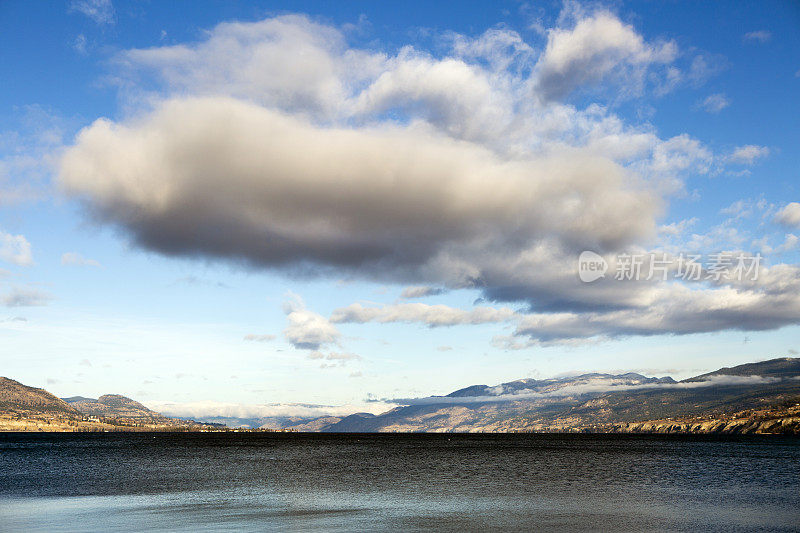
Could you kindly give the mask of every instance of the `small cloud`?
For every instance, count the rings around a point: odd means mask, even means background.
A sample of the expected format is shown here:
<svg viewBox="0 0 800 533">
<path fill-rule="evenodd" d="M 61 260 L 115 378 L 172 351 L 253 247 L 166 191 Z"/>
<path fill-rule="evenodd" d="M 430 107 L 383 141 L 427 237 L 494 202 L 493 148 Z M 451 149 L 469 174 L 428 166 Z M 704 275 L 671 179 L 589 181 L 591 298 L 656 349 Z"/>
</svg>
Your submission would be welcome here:
<svg viewBox="0 0 800 533">
<path fill-rule="evenodd" d="M 31 266 L 34 264 L 32 254 L 31 243 L 22 235 L 12 235 L 6 232 L 0 231 L 0 260 L 8 262 L 20 266 Z"/>
<path fill-rule="evenodd" d="M 775 221 L 782 225 L 789 227 L 800 227 L 800 203 L 796 202 L 792 202 L 788 204 L 777 213 L 775 217 Z"/>
<path fill-rule="evenodd" d="M 718 113 L 730 105 L 731 101 L 724 93 L 720 93 L 710 95 L 699 104 L 701 108 L 710 113 Z"/>
<path fill-rule="evenodd" d="M 82 255 L 76 252 L 67 252 L 62 254 L 61 261 L 61 265 L 83 266 L 101 267 L 101 264 L 96 260 L 83 257 Z"/>
<path fill-rule="evenodd" d="M 358 378 L 363 377 L 363 375 L 361 371 L 354 371 L 356 372 L 351 372 L 349 375 L 350 378 Z"/>
<path fill-rule="evenodd" d="M 115 11 L 111 0 L 73 0 L 70 5 L 70 11 L 76 11 L 88 17 L 99 25 L 113 25 L 115 22 Z"/>
<path fill-rule="evenodd" d="M 22 307 L 43 306 L 47 305 L 52 298 L 49 294 L 34 289 L 26 288 L 15 288 L 2 297 L 3 304 L 8 307 Z"/>
<path fill-rule="evenodd" d="M 754 206 L 753 202 L 746 200 L 738 200 L 730 205 L 720 210 L 720 214 L 726 215 L 735 219 L 748 218 L 753 215 L 755 206 Z"/>
<path fill-rule="evenodd" d="M 699 54 L 693 58 L 689 68 L 688 78 L 695 86 L 699 86 L 703 84 L 711 78 L 717 75 L 726 69 L 728 65 L 727 59 L 723 56 L 719 55 Z"/>
<path fill-rule="evenodd" d="M 445 289 L 428 286 L 411 286 L 403 289 L 401 293 L 401 298 L 406 299 L 413 298 L 417 298 L 438 295 L 442 294 L 447 291 L 443 290 Z"/>
<path fill-rule="evenodd" d="M 361 356 L 353 353 L 345 353 L 329 353 L 326 357 L 327 360 L 338 360 L 342 361 L 353 360 L 362 360 Z"/>
<path fill-rule="evenodd" d="M 451 351 L 454 349 L 450 346 L 440 346 L 436 348 L 438 349 L 437 350 L 441 352 Z"/>
<path fill-rule="evenodd" d="M 273 340 L 277 337 L 275 335 L 267 334 L 249 334 L 245 335 L 243 340 L 247 341 L 260 342 L 268 342 Z"/>
<path fill-rule="evenodd" d="M 658 229 L 659 234 L 671 237 L 678 237 L 682 235 L 690 228 L 696 224 L 698 220 L 695 216 L 692 218 L 683 220 L 660 226 Z"/>
<path fill-rule="evenodd" d="M 308 359 L 325 359 L 329 361 L 341 361 L 360 360 L 362 356 L 352 353 L 340 353 L 332 352 L 327 354 L 323 353 L 318 350 L 316 350 L 308 354 Z"/>
<path fill-rule="evenodd" d="M 728 157 L 728 160 L 733 163 L 745 165 L 752 165 L 757 159 L 768 156 L 770 152 L 769 147 L 754 145 L 745 145 L 736 148 Z"/>
<path fill-rule="evenodd" d="M 768 237 L 765 236 L 761 241 L 754 241 L 753 245 L 759 245 L 761 254 L 764 255 L 779 254 L 794 251 L 798 246 L 800 239 L 795 235 L 790 233 L 785 235 L 785 239 L 783 243 L 775 247 L 770 246 L 767 242 Z"/>
<path fill-rule="evenodd" d="M 51 378 L 47 378 L 46 382 L 48 386 L 49 385 L 59 384 L 60 382 L 60 380 L 55 379 Z"/>
<path fill-rule="evenodd" d="M 300 296 L 290 292 L 287 301 L 282 305 L 289 324 L 283 331 L 285 339 L 297 349 L 318 351 L 321 347 L 338 344 L 341 335 L 337 328 L 326 318 L 319 314 L 305 308 L 305 304 Z"/>
<path fill-rule="evenodd" d="M 225 289 L 230 288 L 230 286 L 220 281 L 215 281 L 198 277 L 194 275 L 189 275 L 177 279 L 170 285 L 173 286 L 179 285 L 198 286 L 212 286 Z"/>
<path fill-rule="evenodd" d="M 750 42 L 765 43 L 771 40 L 772 36 L 771 32 L 764 30 L 755 31 L 749 32 L 744 35 L 744 42 Z"/>
<path fill-rule="evenodd" d="M 307 359 L 314 360 L 329 361 L 332 363 L 323 363 L 319 368 L 331 368 L 337 366 L 344 366 L 349 361 L 354 361 L 362 360 L 362 357 L 354 353 L 340 352 L 331 352 L 327 354 L 317 350 L 308 353 Z"/>
<path fill-rule="evenodd" d="M 73 48 L 79 53 L 83 55 L 87 54 L 87 40 L 84 34 L 79 34 L 75 39 L 73 43 Z"/>
</svg>

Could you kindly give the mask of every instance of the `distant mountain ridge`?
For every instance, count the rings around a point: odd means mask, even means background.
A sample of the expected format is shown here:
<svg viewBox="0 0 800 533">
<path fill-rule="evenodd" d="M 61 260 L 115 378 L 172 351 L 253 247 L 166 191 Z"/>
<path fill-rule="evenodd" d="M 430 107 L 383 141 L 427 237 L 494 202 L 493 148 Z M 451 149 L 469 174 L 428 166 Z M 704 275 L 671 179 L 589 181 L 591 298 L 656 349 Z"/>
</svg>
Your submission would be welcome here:
<svg viewBox="0 0 800 533">
<path fill-rule="evenodd" d="M 140 403 L 121 395 L 107 394 L 97 399 L 85 398 L 80 396 L 63 399 L 78 411 L 88 416 L 100 418 L 109 418 L 133 420 L 141 423 L 162 424 L 168 423 L 171 419 L 149 409 Z"/>
<path fill-rule="evenodd" d="M 685 382 L 701 381 L 716 376 L 740 376 L 757 375 L 765 377 L 784 378 L 797 378 L 800 374 L 800 358 L 793 358 L 783 357 L 762 362 L 748 363 L 732 367 L 725 367 L 718 370 L 683 380 Z"/>
<path fill-rule="evenodd" d="M 599 373 L 589 373 L 575 376 L 538 380 L 530 378 L 503 383 L 497 386 L 475 385 L 454 391 L 446 396 L 451 398 L 462 397 L 487 397 L 526 393 L 551 393 L 566 387 L 592 384 L 597 385 L 603 384 L 609 386 L 635 386 L 649 384 L 676 383 L 674 379 L 670 377 L 657 378 L 644 376 L 636 373 L 628 373 L 619 375 Z"/>
<path fill-rule="evenodd" d="M 780 358 L 722 369 L 678 382 L 671 377 L 651 378 L 634 373 L 616 375 L 596 373 L 542 380 L 522 379 L 494 386 L 472 385 L 443 396 L 408 400 L 408 404 L 376 416 L 361 413 L 343 417 L 310 420 L 291 428 L 302 431 L 345 432 L 411 432 L 576 431 L 619 431 L 678 426 L 674 424 L 657 424 L 653 421 L 679 418 L 688 422 L 682 426 L 734 432 L 746 427 L 748 431 L 768 431 L 769 425 L 737 423 L 733 426 L 689 423 L 694 419 L 705 421 L 729 417 L 747 410 L 759 410 L 781 418 L 780 432 L 800 432 L 800 417 L 795 416 L 795 406 L 800 403 L 800 358 Z"/>
<path fill-rule="evenodd" d="M 62 399 L 43 389 L 24 385 L 12 379 L 0 376 L 0 431 L 16 431 L 39 430 L 43 431 L 114 430 L 125 428 L 139 428 L 152 430 L 167 429 L 200 429 L 205 426 L 196 422 L 166 417 L 125 396 L 113 394 L 105 395 L 97 399 L 75 396 Z"/>
</svg>

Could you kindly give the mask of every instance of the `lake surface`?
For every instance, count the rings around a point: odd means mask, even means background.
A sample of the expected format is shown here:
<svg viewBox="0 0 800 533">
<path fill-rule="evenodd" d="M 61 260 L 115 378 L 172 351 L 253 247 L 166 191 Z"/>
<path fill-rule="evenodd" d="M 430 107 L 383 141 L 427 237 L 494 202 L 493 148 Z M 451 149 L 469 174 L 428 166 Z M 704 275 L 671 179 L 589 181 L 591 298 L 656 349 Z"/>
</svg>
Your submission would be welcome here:
<svg viewBox="0 0 800 533">
<path fill-rule="evenodd" d="M 742 531 L 749 530 L 800 531 L 800 439 L 776 437 L 729 438 L 617 435 L 386 435 L 240 434 L 0 434 L 0 531 L 138 531 L 142 530 L 317 531 L 625 530 Z"/>
</svg>

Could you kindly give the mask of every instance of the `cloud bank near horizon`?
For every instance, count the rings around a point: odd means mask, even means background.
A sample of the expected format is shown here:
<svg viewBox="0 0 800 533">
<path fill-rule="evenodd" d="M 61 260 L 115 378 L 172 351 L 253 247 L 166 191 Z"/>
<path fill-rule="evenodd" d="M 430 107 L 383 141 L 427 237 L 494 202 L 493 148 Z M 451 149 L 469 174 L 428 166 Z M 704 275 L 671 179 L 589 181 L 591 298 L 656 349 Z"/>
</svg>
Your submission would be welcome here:
<svg viewBox="0 0 800 533">
<path fill-rule="evenodd" d="M 147 407 L 166 416 L 182 418 L 204 419 L 213 417 L 234 418 L 281 418 L 285 417 L 308 418 L 313 418 L 325 416 L 347 416 L 355 413 L 366 412 L 378 415 L 397 406 L 393 404 L 384 402 L 368 402 L 361 404 L 329 405 L 317 405 L 294 403 L 268 404 L 244 404 L 210 401 L 181 402 L 161 401 L 154 400 L 145 402 Z"/>
</svg>

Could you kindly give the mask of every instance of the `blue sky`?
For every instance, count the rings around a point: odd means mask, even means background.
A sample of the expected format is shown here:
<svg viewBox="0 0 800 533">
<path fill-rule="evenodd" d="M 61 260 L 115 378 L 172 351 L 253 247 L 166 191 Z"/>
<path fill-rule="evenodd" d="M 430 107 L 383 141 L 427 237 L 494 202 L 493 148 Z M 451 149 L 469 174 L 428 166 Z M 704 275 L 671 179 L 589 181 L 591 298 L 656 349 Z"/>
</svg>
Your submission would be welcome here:
<svg viewBox="0 0 800 533">
<path fill-rule="evenodd" d="M 120 393 L 175 413 L 270 412 L 263 404 L 310 403 L 362 410 L 366 400 L 443 394 L 464 386 L 583 371 L 628 371 L 684 377 L 726 365 L 797 353 L 800 312 L 798 149 L 800 138 L 800 9 L 792 1 L 734 5 L 725 12 L 698 2 L 559 3 L 480 2 L 393 4 L 369 2 L 116 2 L 82 0 L 62 3 L 3 2 L 0 8 L 0 302 L 2 374 L 62 395 Z M 756 280 L 620 281 L 613 278 L 620 254 L 718 254 L 761 257 Z M 587 284 L 577 278 L 577 256 L 583 249 L 598 252 L 611 266 L 606 278 Z"/>
</svg>

